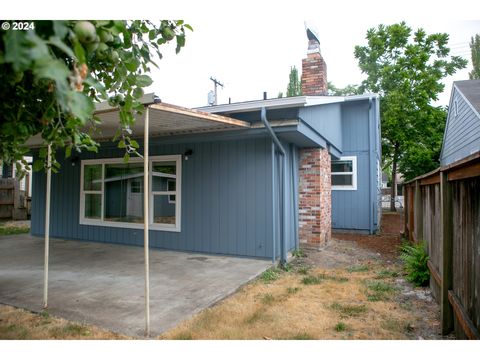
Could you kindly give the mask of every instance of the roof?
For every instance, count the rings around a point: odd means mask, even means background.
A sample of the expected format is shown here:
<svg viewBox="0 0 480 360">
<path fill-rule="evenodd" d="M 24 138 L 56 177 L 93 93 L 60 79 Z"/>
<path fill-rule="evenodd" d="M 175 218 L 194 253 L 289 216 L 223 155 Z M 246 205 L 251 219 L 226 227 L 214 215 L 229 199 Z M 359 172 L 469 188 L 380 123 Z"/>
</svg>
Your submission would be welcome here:
<svg viewBox="0 0 480 360">
<path fill-rule="evenodd" d="M 477 114 L 480 114 L 480 80 L 467 80 L 463 81 L 457 81 L 453 83 L 459 91 L 463 94 L 466 99 L 472 106 L 476 110 Z"/>
<path fill-rule="evenodd" d="M 235 103 L 201 107 L 195 109 L 211 113 L 232 113 L 248 111 L 254 111 L 259 110 L 263 107 L 270 109 L 276 109 L 296 107 L 304 107 L 329 104 L 346 102 L 351 101 L 365 100 L 378 97 L 378 94 L 368 94 L 348 96 L 301 96 L 249 101 Z"/>
</svg>

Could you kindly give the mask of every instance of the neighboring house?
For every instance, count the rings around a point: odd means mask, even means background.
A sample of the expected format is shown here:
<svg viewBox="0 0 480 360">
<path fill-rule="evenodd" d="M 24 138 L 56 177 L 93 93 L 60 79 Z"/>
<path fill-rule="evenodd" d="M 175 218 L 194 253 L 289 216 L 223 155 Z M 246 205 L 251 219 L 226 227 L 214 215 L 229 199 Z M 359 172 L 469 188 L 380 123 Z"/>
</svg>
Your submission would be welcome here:
<svg viewBox="0 0 480 360">
<path fill-rule="evenodd" d="M 442 167 L 453 163 L 480 151 L 480 80 L 467 80 L 463 81 L 458 81 L 454 82 L 450 100 L 446 126 L 445 130 L 440 158 L 440 164 Z"/>
<path fill-rule="evenodd" d="M 391 186 L 389 186 L 388 175 L 387 173 L 382 173 L 382 182 L 381 186 L 382 200 L 382 209 L 390 209 L 391 191 Z M 397 172 L 396 177 L 396 185 L 395 200 L 396 208 L 403 208 L 404 206 L 403 185 L 404 181 L 403 174 Z"/>
<path fill-rule="evenodd" d="M 150 204 L 150 245 L 154 247 L 178 250 L 286 260 L 287 252 L 304 242 L 318 246 L 330 240 L 331 228 L 374 233 L 380 225 L 380 126 L 378 97 L 373 94 L 343 97 L 326 96 L 327 90 L 326 65 L 320 53 L 318 40 L 310 39 L 308 56 L 303 61 L 302 86 L 304 96 L 262 100 L 206 107 L 192 110 L 161 103 L 152 98 L 144 100 L 150 112 Z M 118 125 L 118 111 L 101 103 L 97 108 L 97 115 L 103 120 L 100 126 L 101 134 L 93 137 L 102 143 L 98 153 L 81 153 L 60 161 L 62 169 L 52 176 L 51 224 L 50 235 L 63 238 L 138 245 L 143 244 L 143 181 L 142 159 L 132 157 L 128 164 L 122 163 L 123 150 L 104 140 L 113 137 Z M 35 196 L 33 200 L 32 235 L 44 235 L 45 174 L 35 173 L 33 183 Z M 141 154 L 143 149 L 144 118 L 138 118 L 132 131 L 139 140 Z M 28 143 L 32 148 L 43 146 L 40 136 L 35 136 Z"/>
</svg>

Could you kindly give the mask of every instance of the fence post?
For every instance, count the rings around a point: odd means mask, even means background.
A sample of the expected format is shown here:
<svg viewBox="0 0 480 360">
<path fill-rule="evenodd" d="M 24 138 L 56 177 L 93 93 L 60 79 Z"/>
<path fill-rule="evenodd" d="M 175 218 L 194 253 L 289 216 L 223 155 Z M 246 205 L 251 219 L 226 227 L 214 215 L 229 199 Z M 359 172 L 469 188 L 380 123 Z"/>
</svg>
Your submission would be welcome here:
<svg viewBox="0 0 480 360">
<path fill-rule="evenodd" d="M 405 184 L 404 189 L 404 235 L 405 239 L 409 239 L 410 238 L 409 231 L 408 219 L 409 215 L 409 202 L 408 198 L 410 190 L 410 186 Z"/>
<path fill-rule="evenodd" d="M 442 243 L 442 255 L 441 272 L 442 278 L 440 304 L 441 310 L 441 316 L 442 334 L 445 335 L 453 330 L 453 310 L 448 298 L 448 291 L 453 288 L 453 235 L 452 186 L 448 181 L 447 172 L 440 172 L 441 209 Z"/>
<path fill-rule="evenodd" d="M 415 183 L 414 207 L 414 211 L 415 221 L 414 219 L 415 227 L 415 241 L 418 242 L 423 239 L 423 216 L 422 201 L 422 197 L 420 185 L 420 181 L 418 179 Z"/>
</svg>

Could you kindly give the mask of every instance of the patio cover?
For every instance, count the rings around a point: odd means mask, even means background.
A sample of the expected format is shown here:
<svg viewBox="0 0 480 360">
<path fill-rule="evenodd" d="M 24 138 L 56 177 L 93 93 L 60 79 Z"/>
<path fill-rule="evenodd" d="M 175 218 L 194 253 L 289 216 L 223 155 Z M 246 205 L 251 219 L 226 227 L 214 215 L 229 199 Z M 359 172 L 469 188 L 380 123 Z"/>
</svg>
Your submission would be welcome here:
<svg viewBox="0 0 480 360">
<path fill-rule="evenodd" d="M 234 119 L 227 117 L 189 109 L 165 103 L 153 103 L 148 105 L 150 114 L 149 131 L 150 137 L 161 136 L 165 136 L 232 130 L 252 127 L 250 123 L 245 121 Z M 102 123 L 97 125 L 95 131 L 92 136 L 96 141 L 105 141 L 113 139 L 117 130 L 119 129 L 119 113 L 118 109 L 110 107 L 103 103 L 97 105 L 97 109 L 95 115 L 101 119 Z M 145 126 L 145 116 L 137 116 L 136 121 L 132 129 L 132 137 L 137 138 L 143 137 Z M 39 133 L 29 139 L 25 145 L 31 148 L 37 148 L 45 145 Z M 88 126 L 85 130 L 89 130 Z"/>
</svg>

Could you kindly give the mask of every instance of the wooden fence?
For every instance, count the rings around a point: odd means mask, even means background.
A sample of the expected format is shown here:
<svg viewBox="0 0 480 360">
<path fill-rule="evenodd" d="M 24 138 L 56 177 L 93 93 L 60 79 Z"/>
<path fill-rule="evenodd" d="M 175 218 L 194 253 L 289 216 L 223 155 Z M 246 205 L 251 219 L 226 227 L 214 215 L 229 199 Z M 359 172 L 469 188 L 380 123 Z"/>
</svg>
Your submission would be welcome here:
<svg viewBox="0 0 480 360">
<path fill-rule="evenodd" d="M 20 190 L 19 181 L 15 178 L 0 178 L 0 219 L 4 219 L 23 220 L 27 219 L 27 210 L 28 206 L 27 203 L 27 199 L 25 191 Z"/>
<path fill-rule="evenodd" d="M 422 240 L 426 242 L 430 259 L 428 265 L 431 274 L 430 285 L 434 296 L 441 308 L 442 334 L 448 334 L 453 329 L 458 339 L 480 339 L 480 170 L 480 151 L 465 159 L 414 179 L 405 184 L 405 236 L 412 241 L 417 242 Z"/>
</svg>

